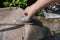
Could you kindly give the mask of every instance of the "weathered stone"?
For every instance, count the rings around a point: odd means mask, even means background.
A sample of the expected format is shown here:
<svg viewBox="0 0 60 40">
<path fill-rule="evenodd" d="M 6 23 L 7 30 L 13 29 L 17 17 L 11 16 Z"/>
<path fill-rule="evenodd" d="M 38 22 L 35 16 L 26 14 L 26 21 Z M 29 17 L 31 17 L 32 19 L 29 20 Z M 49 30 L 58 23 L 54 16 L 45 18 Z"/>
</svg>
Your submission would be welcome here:
<svg viewBox="0 0 60 40">
<path fill-rule="evenodd" d="M 49 19 L 50 18 L 39 17 L 38 18 L 43 24 L 45 26 L 50 29 L 50 30 L 52 33 L 53 35 L 53 32 L 58 33 L 60 33 L 60 19 L 51 18 Z"/>
<path fill-rule="evenodd" d="M 45 35 L 45 29 L 44 29 L 42 24 L 41 26 L 41 22 L 38 22 L 33 20 L 32 23 L 35 25 L 33 25 L 29 23 L 26 24 L 25 22 L 25 26 L 20 24 L 21 25 L 16 25 L 18 24 L 14 25 L 10 25 L 10 24 L 15 24 L 15 21 L 16 19 L 20 19 L 23 14 L 23 10 L 20 8 L 15 9 L 17 8 L 15 7 L 11 7 L 13 8 L 0 8 L 0 39 L 2 40 L 35 40 L 42 39 Z M 17 21 L 19 22 L 21 20 Z M 36 24 L 37 24 L 37 25 L 36 26 Z M 24 38 L 25 39 L 23 39 L 23 38 Z M 9 25 L 8 25 L 8 24 L 9 24 Z"/>
<path fill-rule="evenodd" d="M 14 7 L 10 7 L 12 8 L 0 8 L 0 40 L 22 40 L 23 29 L 24 29 L 22 26 L 18 25 L 9 25 L 12 24 L 16 24 L 14 23 L 13 22 L 13 21 L 19 18 L 21 18 L 21 17 L 23 13 L 23 9 Z"/>
</svg>

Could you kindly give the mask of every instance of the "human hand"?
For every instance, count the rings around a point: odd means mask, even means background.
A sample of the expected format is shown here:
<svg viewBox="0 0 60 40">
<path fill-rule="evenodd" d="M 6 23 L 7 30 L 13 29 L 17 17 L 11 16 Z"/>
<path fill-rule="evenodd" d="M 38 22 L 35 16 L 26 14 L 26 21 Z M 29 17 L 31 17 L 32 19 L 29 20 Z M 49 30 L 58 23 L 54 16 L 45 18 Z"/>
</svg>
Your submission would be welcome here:
<svg viewBox="0 0 60 40">
<path fill-rule="evenodd" d="M 26 8 L 23 14 L 24 14 L 25 17 L 26 15 L 26 19 L 29 20 L 36 12 L 35 8 L 30 6 Z"/>
</svg>

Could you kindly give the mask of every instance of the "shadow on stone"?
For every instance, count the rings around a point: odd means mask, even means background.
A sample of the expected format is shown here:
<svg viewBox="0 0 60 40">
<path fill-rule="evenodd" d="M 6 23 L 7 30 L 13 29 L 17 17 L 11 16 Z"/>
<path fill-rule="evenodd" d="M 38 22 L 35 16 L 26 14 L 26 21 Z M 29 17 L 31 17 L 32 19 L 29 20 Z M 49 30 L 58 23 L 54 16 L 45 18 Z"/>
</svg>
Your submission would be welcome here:
<svg viewBox="0 0 60 40">
<path fill-rule="evenodd" d="M 51 38 L 50 38 L 52 34 L 51 33 L 50 29 L 49 28 L 44 26 L 41 21 L 36 18 L 31 18 L 33 19 L 29 22 L 34 23 L 31 25 L 35 25 L 41 27 L 39 28 L 43 28 L 44 32 L 44 36 L 43 34 L 44 37 L 41 39 L 38 40 L 51 40 Z"/>
<path fill-rule="evenodd" d="M 40 40 L 52 40 L 52 39 L 51 35 L 52 36 L 50 29 L 47 27 L 45 27 L 46 31 L 46 34 L 44 38 Z"/>
</svg>

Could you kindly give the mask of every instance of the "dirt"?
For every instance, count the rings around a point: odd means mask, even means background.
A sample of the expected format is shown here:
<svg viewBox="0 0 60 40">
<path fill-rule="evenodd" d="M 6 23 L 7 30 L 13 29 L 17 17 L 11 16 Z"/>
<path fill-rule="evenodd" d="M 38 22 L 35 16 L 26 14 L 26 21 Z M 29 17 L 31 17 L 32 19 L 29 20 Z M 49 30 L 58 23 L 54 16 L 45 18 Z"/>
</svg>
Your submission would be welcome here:
<svg viewBox="0 0 60 40">
<path fill-rule="evenodd" d="M 50 19 L 39 16 L 38 15 L 38 19 L 42 22 L 44 26 L 48 27 L 50 30 L 55 32 L 56 33 L 60 33 L 60 19 Z"/>
</svg>

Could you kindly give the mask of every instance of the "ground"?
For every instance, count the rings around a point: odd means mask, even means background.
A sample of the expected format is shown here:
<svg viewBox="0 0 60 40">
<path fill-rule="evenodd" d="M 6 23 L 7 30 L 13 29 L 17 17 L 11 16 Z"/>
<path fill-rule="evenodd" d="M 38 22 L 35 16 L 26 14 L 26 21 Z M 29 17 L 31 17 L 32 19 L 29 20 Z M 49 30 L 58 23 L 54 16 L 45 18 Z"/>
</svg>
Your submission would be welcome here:
<svg viewBox="0 0 60 40">
<path fill-rule="evenodd" d="M 9 28 L 9 27 L 11 27 L 12 25 L 10 26 L 9 25 L 6 26 L 6 25 L 3 26 L 3 25 L 0 25 L 0 40 L 22 40 L 23 38 L 22 37 L 24 31 L 23 31 L 25 29 L 19 25 L 18 26 L 14 26 L 15 27 Z M 52 35 L 54 35 L 54 33 L 60 33 L 60 19 L 47 19 L 43 17 L 37 16 L 38 20 L 40 20 L 43 23 L 43 26 L 44 26 L 48 28 L 47 30 L 49 29 L 50 31 L 47 31 L 49 33 L 50 32 Z M 12 19 L 17 18 L 15 17 L 13 18 L 13 16 L 10 16 L 10 14 L 9 15 L 10 17 L 5 20 L 8 23 L 9 23 L 11 19 L 9 20 L 9 18 L 12 18 Z M 5 16 L 2 14 L 0 13 L 0 23 L 2 21 L 3 22 L 3 20 L 1 20 L 2 18 L 1 17 L 3 17 L 3 19 L 4 19 L 6 16 Z M 8 8 L 7 11 L 6 10 L 4 11 L 4 10 L 2 11 L 1 9 L 0 12 L 2 12 L 2 13 L 6 13 L 7 16 L 7 12 L 9 13 L 8 11 L 9 11 Z M 21 13 L 22 11 L 17 12 L 16 10 L 14 10 L 13 15 L 14 13 Z M 10 9 L 11 12 L 10 13 L 12 12 L 11 10 L 13 9 Z M 6 20 L 8 19 L 8 22 Z M 4 29 L 4 30 L 1 30 L 1 29 Z M 15 14 L 16 16 L 17 14 Z M 1 15 L 3 15 L 3 16 L 1 16 Z M 6 28 L 8 28 L 7 30 Z M 4 12 L 3 11 L 4 11 Z M 6 12 L 5 11 L 6 11 Z"/>
</svg>

